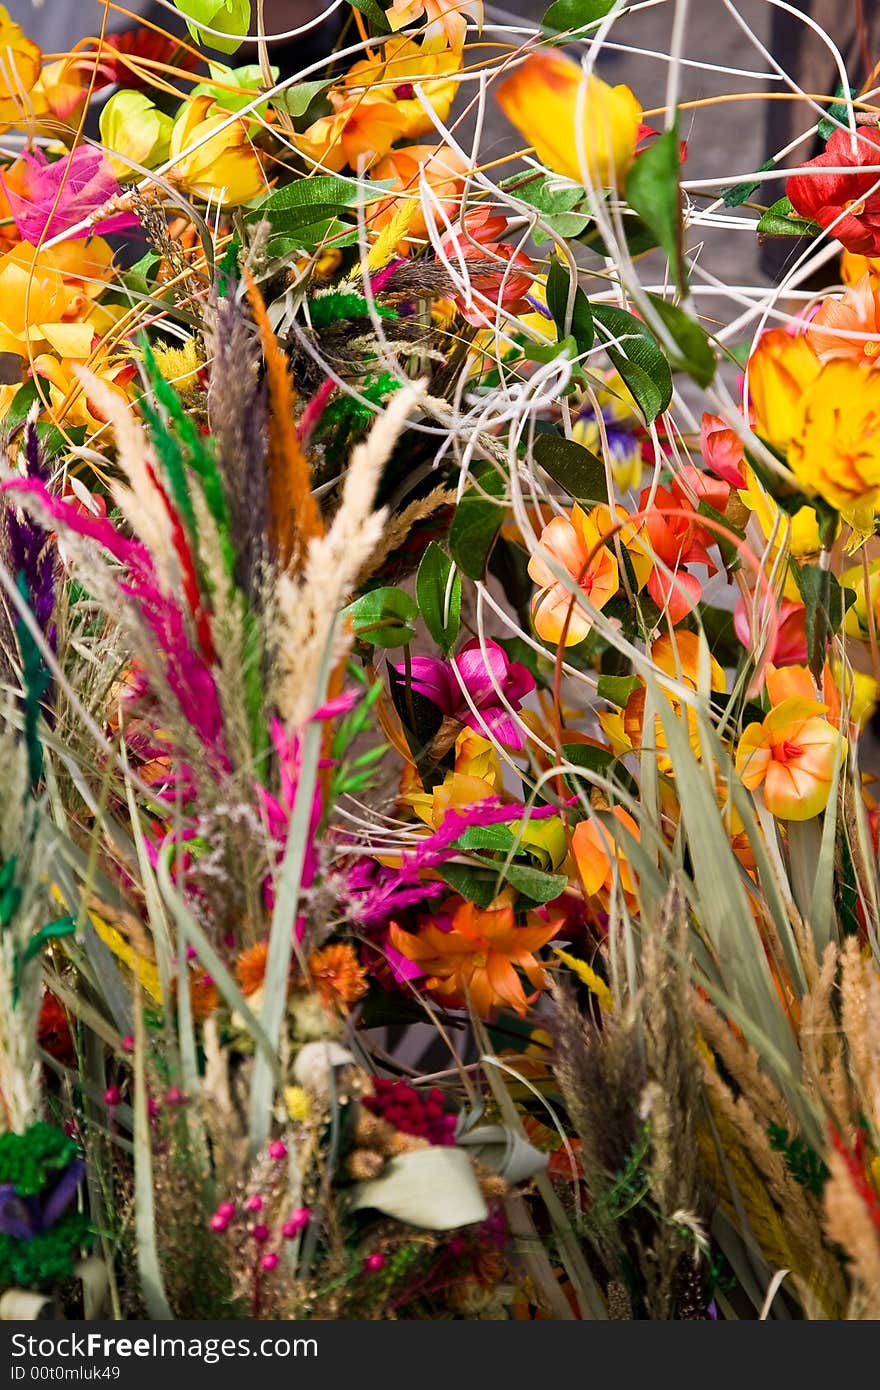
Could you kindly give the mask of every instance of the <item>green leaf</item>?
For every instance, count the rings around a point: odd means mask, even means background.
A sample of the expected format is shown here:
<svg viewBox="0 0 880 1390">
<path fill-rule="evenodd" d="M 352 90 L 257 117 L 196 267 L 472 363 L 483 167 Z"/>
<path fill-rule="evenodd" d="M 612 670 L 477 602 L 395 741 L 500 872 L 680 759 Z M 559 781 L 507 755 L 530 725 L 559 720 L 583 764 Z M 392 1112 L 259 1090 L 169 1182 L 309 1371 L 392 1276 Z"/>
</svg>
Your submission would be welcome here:
<svg viewBox="0 0 880 1390">
<path fill-rule="evenodd" d="M 611 749 L 597 747 L 590 744 L 571 743 L 563 745 L 562 752 L 567 761 L 587 773 L 591 773 L 609 780 L 614 780 L 638 800 L 639 790 L 636 781 L 625 765 Z M 566 775 L 566 780 L 577 793 L 577 774 L 569 771 Z"/>
<path fill-rule="evenodd" d="M 23 425 L 31 408 L 39 398 L 36 380 L 32 378 L 24 383 L 16 393 L 2 422 L 3 433 L 11 434 Z"/>
<path fill-rule="evenodd" d="M 513 833 L 506 825 L 498 824 L 497 825 L 471 826 L 463 833 L 455 843 L 463 850 L 487 849 L 507 853 L 514 849 L 516 842 Z"/>
<path fill-rule="evenodd" d="M 272 106 L 277 110 L 283 111 L 289 116 L 295 118 L 305 115 L 315 98 L 325 91 L 331 84 L 330 80 L 301 82 L 285 89 L 272 99 Z"/>
<path fill-rule="evenodd" d="M 760 186 L 759 182 L 746 182 L 730 186 L 720 192 L 725 207 L 730 208 L 740 206 L 751 198 Z M 775 161 L 771 159 L 761 165 L 760 172 L 767 172 L 775 167 Z"/>
<path fill-rule="evenodd" d="M 388 34 L 391 30 L 385 12 L 376 0 L 350 0 L 351 4 L 369 19 L 374 31 L 379 34 Z"/>
<path fill-rule="evenodd" d="M 607 16 L 617 0 L 554 0 L 544 15 L 542 21 L 542 28 L 556 32 L 578 31 L 587 26 L 593 26 Z"/>
<path fill-rule="evenodd" d="M 394 647 L 406 645 L 415 635 L 415 629 L 410 624 L 418 615 L 418 607 L 414 599 L 403 590 L 395 587 L 382 587 L 370 591 L 350 605 L 346 612 L 351 619 L 353 632 L 357 639 L 368 644 L 385 647 Z"/>
<path fill-rule="evenodd" d="M 642 684 L 638 677 L 628 676 L 600 675 L 597 684 L 597 696 L 623 709 L 630 697 Z"/>
<path fill-rule="evenodd" d="M 607 482 L 604 465 L 599 457 L 583 446 L 559 435 L 542 433 L 536 436 L 533 448 L 533 456 L 537 463 L 578 502 L 585 503 L 608 502 Z"/>
<path fill-rule="evenodd" d="M 186 19 L 188 29 L 193 38 L 208 47 L 224 53 L 233 53 L 239 48 L 250 27 L 251 17 L 250 0 L 174 0 L 177 9 Z M 203 32 L 199 27 L 200 23 L 232 37 L 222 38 L 216 34 Z"/>
<path fill-rule="evenodd" d="M 793 573 L 806 609 L 805 622 L 810 668 L 817 681 L 821 681 L 828 637 L 840 629 L 846 612 L 857 599 L 854 590 L 842 588 L 834 575 L 820 566 L 805 564 L 793 567 Z"/>
<path fill-rule="evenodd" d="M 419 566 L 416 581 L 416 596 L 420 613 L 431 636 L 446 656 L 459 633 L 462 587 L 461 579 L 450 559 L 435 541 L 430 541 Z"/>
<path fill-rule="evenodd" d="M 680 353 L 670 361 L 673 370 L 684 371 L 703 387 L 708 386 L 714 378 L 716 367 L 715 355 L 707 333 L 697 321 L 682 309 L 657 295 L 648 294 L 649 300 L 674 339 Z"/>
<path fill-rule="evenodd" d="M 545 903 L 556 898 L 565 890 L 568 881 L 565 875 L 548 873 L 519 862 L 514 862 L 502 868 L 503 876 L 515 889 L 537 903 Z"/>
<path fill-rule="evenodd" d="M 827 108 L 825 116 L 817 124 L 816 129 L 820 139 L 827 143 L 831 136 L 841 125 L 847 126 L 849 112 L 846 102 L 839 100 Z M 843 97 L 843 89 L 841 84 L 837 84 L 834 95 L 839 98 Z M 856 87 L 849 87 L 850 100 L 857 98 L 858 94 Z"/>
<path fill-rule="evenodd" d="M 608 304 L 592 304 L 594 321 L 619 342 L 605 345 L 609 357 L 645 415 L 646 422 L 650 423 L 669 406 L 672 396 L 672 378 L 669 364 L 646 325 L 626 311 Z"/>
<path fill-rule="evenodd" d="M 467 489 L 459 502 L 449 533 L 449 546 L 453 560 L 467 577 L 474 580 L 482 578 L 489 553 L 505 516 L 506 506 L 494 500 L 504 497 L 506 483 L 504 477 L 489 465 L 475 473 L 475 485 Z"/>
<path fill-rule="evenodd" d="M 383 191 L 387 191 L 387 184 L 378 182 L 368 183 L 335 175 L 319 175 L 309 178 L 297 179 L 281 187 L 267 197 L 250 215 L 250 220 L 258 220 L 268 215 L 274 223 L 279 220 L 277 214 L 295 209 L 310 209 L 312 217 L 317 209 L 321 215 L 328 209 L 335 211 L 368 203 L 375 200 Z"/>
<path fill-rule="evenodd" d="M 436 871 L 461 897 L 481 908 L 488 908 L 498 894 L 498 873 L 496 867 L 490 870 L 478 869 L 472 865 L 447 863 L 438 867 Z"/>
<path fill-rule="evenodd" d="M 230 111 L 238 111 L 251 103 L 261 88 L 264 79 L 259 64 L 248 64 L 234 69 L 224 64 L 209 62 L 212 81 L 197 84 L 192 90 L 191 96 L 208 95 L 218 107 Z M 251 108 L 249 115 L 254 116 L 264 115 L 269 103 L 264 100 L 257 106 Z M 273 82 L 278 81 L 279 69 L 274 67 L 270 69 Z"/>
<path fill-rule="evenodd" d="M 569 273 L 556 257 L 552 257 L 547 277 L 546 288 L 547 304 L 556 325 L 558 337 L 561 342 L 566 337 L 565 324 L 570 287 Z M 577 344 L 579 353 L 587 353 L 592 348 L 595 337 L 595 331 L 590 303 L 579 285 L 575 291 L 574 303 L 569 329 Z"/>
<path fill-rule="evenodd" d="M 76 929 L 75 919 L 68 914 L 46 924 L 29 938 L 22 956 L 23 963 L 27 963 L 36 956 L 49 941 L 74 933 Z"/>
<path fill-rule="evenodd" d="M 821 234 L 822 230 L 821 226 L 811 220 L 800 217 L 787 197 L 783 197 L 767 209 L 759 221 L 756 229 L 759 240 L 776 237 L 788 237 L 815 236 Z"/>
<path fill-rule="evenodd" d="M 684 284 L 684 268 L 682 250 L 679 138 L 677 119 L 673 126 L 649 142 L 646 149 L 633 160 L 626 182 L 626 199 L 630 206 L 655 235 L 666 253 L 669 265 L 680 289 Z"/>
<path fill-rule="evenodd" d="M 333 216 L 332 218 L 298 227 L 289 234 L 273 236 L 268 243 L 268 252 L 273 257 L 283 258 L 299 252 L 310 252 L 319 246 L 332 246 L 335 250 L 357 243 L 360 235 L 359 230 Z"/>
</svg>

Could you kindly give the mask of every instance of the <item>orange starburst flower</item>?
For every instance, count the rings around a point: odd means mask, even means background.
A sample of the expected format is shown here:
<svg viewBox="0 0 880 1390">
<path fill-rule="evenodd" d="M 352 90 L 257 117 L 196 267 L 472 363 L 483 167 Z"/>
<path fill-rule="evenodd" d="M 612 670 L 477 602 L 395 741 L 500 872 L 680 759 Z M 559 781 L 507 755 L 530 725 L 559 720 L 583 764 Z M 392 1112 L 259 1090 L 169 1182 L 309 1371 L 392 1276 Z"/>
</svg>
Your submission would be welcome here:
<svg viewBox="0 0 880 1390">
<path fill-rule="evenodd" d="M 536 632 L 545 641 L 557 643 L 564 637 L 565 647 L 580 643 L 592 628 L 592 620 L 585 606 L 579 604 L 576 592 L 559 578 L 559 570 L 566 572 L 576 588 L 584 594 L 594 609 L 601 609 L 617 592 L 619 585 L 618 563 L 612 551 L 602 543 L 603 535 L 598 525 L 599 507 L 588 515 L 576 504 L 568 517 L 556 516 L 544 527 L 538 547 L 529 560 L 528 574 L 541 589 L 533 601 L 533 620 Z"/>
<path fill-rule="evenodd" d="M 315 952 L 309 958 L 308 967 L 309 973 L 325 1004 L 343 1008 L 355 1002 L 367 992 L 368 984 L 366 972 L 359 962 L 352 946 L 348 943 L 335 943 Z"/>
<path fill-rule="evenodd" d="M 456 1005 L 469 1002 L 480 1017 L 487 1018 L 498 1008 L 508 1006 L 523 1017 L 535 994 L 526 997 L 518 971 L 522 971 L 537 993 L 547 984 L 544 972 L 534 953 L 549 942 L 559 930 L 561 917 L 546 921 L 530 912 L 525 926 L 516 926 L 514 909 L 510 903 L 496 900 L 495 905 L 482 909 L 469 902 L 462 903 L 454 913 L 450 930 L 446 931 L 432 924 L 424 925 L 415 936 L 392 923 L 389 928 L 390 945 L 425 972 L 427 989 Z"/>
<path fill-rule="evenodd" d="M 235 962 L 234 973 L 243 994 L 247 997 L 257 992 L 264 985 L 268 952 L 267 942 L 260 942 L 255 945 L 240 952 Z"/>
</svg>

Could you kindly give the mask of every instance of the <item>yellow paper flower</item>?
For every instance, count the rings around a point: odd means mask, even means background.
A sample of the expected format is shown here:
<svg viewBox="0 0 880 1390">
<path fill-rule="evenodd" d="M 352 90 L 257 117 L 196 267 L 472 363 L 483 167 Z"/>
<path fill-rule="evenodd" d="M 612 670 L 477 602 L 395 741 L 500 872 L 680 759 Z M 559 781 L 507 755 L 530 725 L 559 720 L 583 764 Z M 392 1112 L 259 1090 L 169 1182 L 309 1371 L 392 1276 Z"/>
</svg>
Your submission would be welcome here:
<svg viewBox="0 0 880 1390">
<path fill-rule="evenodd" d="M 44 351 L 47 345 L 62 358 L 83 358 L 89 355 L 95 331 L 93 298 L 99 294 L 109 273 L 112 255 L 110 246 L 97 236 L 87 243 L 68 241 L 50 250 L 37 253 L 37 248 L 24 242 L 0 257 L 0 351 L 24 357 Z"/>
<path fill-rule="evenodd" d="M 533 52 L 496 88 L 498 102 L 509 120 L 534 147 L 538 159 L 551 170 L 581 184 L 587 172 L 591 182 L 603 187 L 619 186 L 634 158 L 642 109 L 633 92 L 625 84 L 612 87 L 593 74 L 586 75 L 581 67 L 557 50 Z M 586 167 L 581 164 L 580 142 Z"/>
<path fill-rule="evenodd" d="M 246 203 L 267 189 L 267 183 L 259 155 L 251 140 L 247 122 L 241 119 L 230 120 L 230 113 L 216 106 L 208 95 L 190 98 L 182 105 L 171 130 L 169 156 L 175 162 L 168 175 L 178 180 L 189 194 L 228 206 Z"/>
<path fill-rule="evenodd" d="M 0 4 L 0 126 L 18 121 L 30 111 L 29 94 L 40 76 L 41 64 L 41 52 L 38 46 L 26 36 L 21 28 L 11 17 L 7 9 Z"/>
<path fill-rule="evenodd" d="M 824 810 L 828 802 L 836 765 L 846 753 L 846 740 L 824 717 L 826 706 L 795 694 L 775 706 L 761 723 L 753 722 L 743 731 L 736 754 L 736 768 L 745 786 L 753 792 L 762 786 L 765 803 L 772 815 L 780 819 L 800 821 L 811 819 Z"/>
<path fill-rule="evenodd" d="M 804 390 L 796 411 L 793 435 L 788 450 L 789 465 L 801 484 L 826 500 L 858 531 L 872 532 L 874 515 L 880 500 L 880 372 L 866 370 L 846 359 L 830 361 Z"/>
</svg>

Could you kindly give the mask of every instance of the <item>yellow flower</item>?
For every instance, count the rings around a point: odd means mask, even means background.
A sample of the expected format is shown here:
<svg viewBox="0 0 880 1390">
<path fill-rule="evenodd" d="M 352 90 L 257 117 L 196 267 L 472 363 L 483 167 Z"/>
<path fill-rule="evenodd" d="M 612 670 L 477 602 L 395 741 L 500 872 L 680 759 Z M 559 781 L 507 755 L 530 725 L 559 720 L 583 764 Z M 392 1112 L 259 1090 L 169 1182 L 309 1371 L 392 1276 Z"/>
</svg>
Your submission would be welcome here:
<svg viewBox="0 0 880 1390">
<path fill-rule="evenodd" d="M 873 714 L 877 704 L 880 688 L 874 676 L 851 666 L 842 664 L 839 660 L 832 658 L 831 671 L 835 684 L 842 693 L 844 706 L 849 705 L 849 726 L 851 732 L 862 730 Z"/>
<path fill-rule="evenodd" d="M 643 108 L 628 86 L 612 87 L 593 74 L 586 75 L 580 66 L 557 50 L 533 52 L 497 87 L 497 100 L 508 119 L 534 147 L 538 159 L 550 169 L 580 184 L 587 173 L 590 182 L 606 188 L 619 185 L 633 160 Z"/>
<path fill-rule="evenodd" d="M 94 236 L 88 243 L 68 241 L 48 251 L 37 252 L 37 248 L 24 242 L 0 257 L 0 351 L 24 357 L 41 352 L 47 343 L 60 357 L 83 358 L 89 355 L 96 328 L 90 317 L 94 311 L 93 298 L 101 291 L 110 271 L 113 251 L 103 239 Z"/>
<path fill-rule="evenodd" d="M 862 640 L 868 639 L 870 635 L 869 606 L 873 610 L 875 626 L 880 631 L 880 613 L 878 613 L 878 599 L 880 599 L 880 557 L 870 561 L 868 567 L 868 584 L 866 589 L 864 565 L 861 560 L 840 574 L 840 583 L 843 588 L 852 590 L 856 596 L 855 601 L 847 611 L 844 622 L 845 631 L 848 636 Z"/>
<path fill-rule="evenodd" d="M 795 694 L 775 706 L 761 723 L 753 722 L 743 731 L 736 755 L 736 768 L 745 786 L 752 792 L 763 786 L 764 799 L 770 813 L 780 819 L 799 821 L 811 819 L 825 809 L 829 798 L 836 765 L 845 755 L 847 742 L 823 716 L 827 707 Z"/>
<path fill-rule="evenodd" d="M 154 358 L 161 374 L 165 380 L 171 381 L 180 392 L 191 389 L 197 385 L 199 373 L 204 363 L 195 338 L 188 337 L 182 347 L 170 347 L 154 351 Z"/>
<path fill-rule="evenodd" d="M 880 371 L 866 371 L 848 359 L 829 361 L 803 392 L 796 414 L 795 425 L 788 453 L 790 467 L 802 485 L 825 499 L 856 529 L 870 534 L 880 497 Z"/>
<path fill-rule="evenodd" d="M 499 759 L 493 743 L 469 729 L 464 729 L 456 739 L 454 769 L 446 774 L 444 780 L 429 793 L 420 790 L 408 791 L 401 795 L 400 801 L 409 806 L 422 821 L 436 829 L 440 828 L 449 809 L 456 806 L 465 806 L 499 795 L 504 783 Z"/>
<path fill-rule="evenodd" d="M 821 365 L 807 338 L 803 334 L 793 335 L 783 328 L 774 328 L 762 334 L 748 362 L 748 380 L 749 402 L 754 412 L 756 433 L 784 453 L 798 425 L 799 405 L 803 391 L 818 376 Z"/>
<path fill-rule="evenodd" d="M 842 283 L 851 287 L 857 284 L 866 273 L 874 278 L 880 276 L 880 258 L 869 257 L 848 251 L 844 249 L 841 256 L 840 271 Z"/>
<path fill-rule="evenodd" d="M 4 6 L 0 5 L 0 124 L 5 125 L 21 119 L 30 109 L 28 97 L 39 77 L 41 66 L 41 52 L 38 46 L 26 36 Z"/>
<path fill-rule="evenodd" d="M 430 52 L 407 38 L 394 38 L 385 43 L 381 56 L 360 61 L 353 65 L 343 79 L 344 87 L 356 90 L 362 101 L 393 103 L 403 124 L 401 135 L 408 140 L 433 132 L 435 128 L 415 90 L 417 84 L 425 100 L 442 122 L 446 121 L 458 87 L 456 76 L 461 70 L 461 53 L 453 51 Z"/>
<path fill-rule="evenodd" d="M 793 557 L 801 559 L 815 554 L 822 548 L 815 509 L 804 505 L 791 517 L 783 513 L 775 550 L 785 541 L 787 532 L 790 551 Z M 765 537 L 771 537 L 781 512 L 776 503 L 761 485 L 752 469 L 746 464 L 745 470 L 747 487 L 738 491 L 739 498 L 754 514 Z M 795 588 L 791 594 L 786 592 L 787 597 L 798 598 L 800 592 Z"/>
<path fill-rule="evenodd" d="M 258 152 L 250 139 L 247 122 L 241 119 L 230 120 L 230 114 L 215 105 L 208 95 L 190 98 L 182 106 L 171 129 L 169 156 L 174 162 L 169 175 L 177 178 L 189 194 L 228 206 L 246 203 L 267 189 L 267 183 Z"/>
<path fill-rule="evenodd" d="M 150 168 L 157 166 L 168 157 L 173 123 L 171 116 L 160 111 L 146 93 L 132 90 L 121 90 L 112 95 L 102 109 L 99 124 L 101 138 L 110 153 L 110 161 L 117 179 L 132 178 L 134 164 Z"/>
<path fill-rule="evenodd" d="M 284 1088 L 284 1100 L 288 1115 L 292 1121 L 302 1123 L 308 1120 L 311 1112 L 311 1104 L 308 1094 L 302 1087 L 292 1085 Z"/>
</svg>

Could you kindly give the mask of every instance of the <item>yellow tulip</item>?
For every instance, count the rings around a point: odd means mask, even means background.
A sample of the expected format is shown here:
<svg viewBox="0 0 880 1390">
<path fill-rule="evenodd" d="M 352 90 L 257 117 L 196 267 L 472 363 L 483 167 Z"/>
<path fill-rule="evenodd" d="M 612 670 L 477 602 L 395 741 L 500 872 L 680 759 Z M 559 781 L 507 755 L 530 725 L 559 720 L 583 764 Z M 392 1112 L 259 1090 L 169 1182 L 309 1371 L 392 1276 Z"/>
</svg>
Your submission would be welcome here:
<svg viewBox="0 0 880 1390">
<path fill-rule="evenodd" d="M 86 284 L 87 279 L 98 282 L 107 278 L 112 257 L 110 246 L 98 236 L 88 243 L 69 241 L 38 255 L 36 248 L 26 243 L 16 246 L 0 258 L 0 351 L 24 357 L 43 351 L 47 343 L 60 357 L 83 358 L 89 355 L 96 330 L 91 318 L 94 311 L 93 298 L 101 289 L 100 283 Z"/>
<path fill-rule="evenodd" d="M 555 50 L 534 52 L 497 87 L 497 99 L 507 118 L 534 147 L 538 159 L 553 171 L 581 184 L 587 174 L 590 182 L 606 188 L 620 184 L 634 157 L 642 111 L 639 101 L 626 85 L 612 87 L 593 74 L 585 74 L 579 65 Z"/>
<path fill-rule="evenodd" d="M 202 95 L 186 101 L 181 108 L 171 129 L 169 157 L 174 161 L 169 175 L 177 179 L 189 194 L 228 206 L 246 203 L 266 190 L 267 183 L 258 152 L 251 141 L 247 123 L 243 119 L 229 120 L 229 113 L 216 106 L 209 96 Z"/>
<path fill-rule="evenodd" d="M 797 427 L 801 394 L 818 375 L 821 365 L 807 338 L 803 334 L 793 335 L 783 328 L 774 328 L 762 334 L 749 360 L 747 371 L 749 402 L 754 412 L 756 433 L 784 453 Z"/>
<path fill-rule="evenodd" d="M 357 94 L 362 101 L 393 103 L 402 122 L 402 136 L 407 139 L 415 139 L 436 129 L 414 89 L 417 83 L 425 100 L 440 120 L 446 121 L 458 87 L 456 76 L 461 70 L 461 53 L 455 51 L 429 52 L 407 38 L 395 38 L 387 41 L 380 56 L 360 61 L 353 65 L 343 79 L 344 87 Z"/>
</svg>

